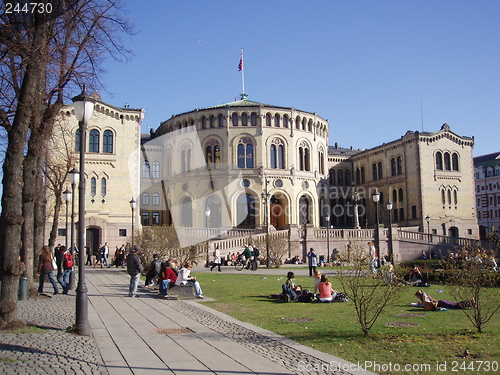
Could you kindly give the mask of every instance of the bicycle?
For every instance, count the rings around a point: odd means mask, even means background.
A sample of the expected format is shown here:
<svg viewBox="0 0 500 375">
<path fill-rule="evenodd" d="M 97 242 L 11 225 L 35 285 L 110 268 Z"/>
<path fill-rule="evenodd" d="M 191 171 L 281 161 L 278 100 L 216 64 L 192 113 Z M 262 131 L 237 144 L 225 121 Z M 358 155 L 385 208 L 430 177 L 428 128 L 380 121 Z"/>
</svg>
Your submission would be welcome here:
<svg viewBox="0 0 500 375">
<path fill-rule="evenodd" d="M 241 271 L 246 265 L 246 260 L 243 260 L 240 256 L 234 263 L 235 268 L 237 271 Z M 256 260 L 254 259 L 250 259 L 249 262 L 248 266 L 251 271 L 255 271 L 258 269 L 258 265 Z"/>
</svg>

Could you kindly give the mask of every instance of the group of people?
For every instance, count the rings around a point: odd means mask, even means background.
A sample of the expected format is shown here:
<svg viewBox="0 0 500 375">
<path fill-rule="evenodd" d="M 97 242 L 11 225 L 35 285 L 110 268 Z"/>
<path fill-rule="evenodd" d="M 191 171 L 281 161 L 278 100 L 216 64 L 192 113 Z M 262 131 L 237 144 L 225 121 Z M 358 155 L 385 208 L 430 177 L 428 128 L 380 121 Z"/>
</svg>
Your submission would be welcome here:
<svg viewBox="0 0 500 375">
<path fill-rule="evenodd" d="M 333 289 L 332 285 L 326 275 L 321 273 L 318 269 L 313 272 L 314 280 L 314 289 L 313 293 L 303 289 L 301 285 L 296 285 L 294 277 L 295 277 L 294 272 L 288 272 L 286 281 L 282 286 L 282 297 L 285 302 L 293 301 L 294 300 L 306 302 L 311 302 L 315 301 L 319 302 L 328 303 L 336 301 L 346 301 L 344 297 L 345 293 L 340 293 Z M 336 298 L 341 297 L 343 298 Z"/>
<path fill-rule="evenodd" d="M 43 246 L 38 262 L 37 275 L 39 278 L 39 282 L 38 293 L 43 294 L 44 292 L 44 281 L 47 276 L 54 289 L 54 295 L 59 294 L 59 289 L 57 281 L 63 289 L 62 294 L 68 294 L 70 283 L 70 277 L 74 263 L 73 256 L 70 250 L 66 246 L 58 245 L 53 252 L 50 250 L 49 246 Z M 54 278 L 53 271 L 57 271 L 57 280 Z"/>
<path fill-rule="evenodd" d="M 250 262 L 254 260 L 257 268 L 258 266 L 258 259 L 260 255 L 260 250 L 256 247 L 251 246 L 253 245 L 246 244 L 242 252 L 230 253 L 226 254 L 226 264 L 230 265 L 234 264 L 237 260 L 242 259 L 245 261 L 245 268 L 249 270 Z M 218 271 L 221 272 L 220 266 L 222 262 L 220 254 L 219 246 L 217 245 L 213 253 L 214 257 L 214 261 L 211 268 L 211 272 L 217 265 L 218 267 Z"/>
<path fill-rule="evenodd" d="M 195 277 L 191 277 L 192 262 L 185 262 L 181 268 L 177 269 L 177 263 L 172 258 L 164 262 L 160 261 L 158 254 L 154 254 L 153 259 L 150 265 L 149 270 L 146 276 L 145 286 L 148 287 L 154 286 L 158 281 L 160 295 L 164 297 L 168 297 L 168 290 L 174 286 L 191 285 L 194 287 L 196 297 L 200 299 L 204 298 L 200 284 Z M 140 277 L 143 271 L 143 266 L 139 256 L 140 250 L 136 245 L 127 256 L 127 271 L 130 276 L 129 297 L 137 297 L 137 291 Z"/>
<path fill-rule="evenodd" d="M 100 268 L 109 268 L 113 265 L 124 268 L 124 265 L 126 261 L 126 248 L 124 243 L 120 246 L 116 246 L 113 262 L 111 264 L 109 259 L 110 253 L 108 242 L 105 242 L 103 246 L 101 243 L 98 247 L 93 249 L 89 243 L 85 246 L 87 259 L 85 265 L 96 267 L 100 266 Z"/>
</svg>

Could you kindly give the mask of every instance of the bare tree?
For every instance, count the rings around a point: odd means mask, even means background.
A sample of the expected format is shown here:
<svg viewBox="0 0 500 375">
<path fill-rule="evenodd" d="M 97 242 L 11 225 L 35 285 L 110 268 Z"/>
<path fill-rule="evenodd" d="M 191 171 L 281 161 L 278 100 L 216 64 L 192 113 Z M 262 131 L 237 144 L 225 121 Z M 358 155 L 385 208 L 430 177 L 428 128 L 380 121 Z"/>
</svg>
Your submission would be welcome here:
<svg viewBox="0 0 500 375">
<path fill-rule="evenodd" d="M 485 324 L 489 322 L 493 316 L 497 313 L 500 308 L 500 297 L 498 293 L 498 288 L 500 280 L 500 273 L 494 269 L 494 265 L 493 261 L 494 253 L 485 250 L 481 247 L 477 245 L 471 245 L 458 252 L 458 256 L 447 262 L 445 267 L 450 271 L 451 277 L 447 280 L 453 285 L 451 293 L 457 301 L 468 301 L 462 309 L 463 312 L 479 333 L 483 332 Z"/>
<path fill-rule="evenodd" d="M 259 259 L 262 259 L 264 264 L 267 264 L 267 246 L 269 246 L 269 266 L 273 268 L 279 268 L 283 262 L 283 258 L 287 256 L 288 252 L 288 238 L 280 237 L 279 238 L 278 233 L 269 233 L 267 241 L 264 235 L 260 239 L 250 236 L 248 240 L 248 243 L 255 247 L 259 248 L 260 254 Z"/>
<path fill-rule="evenodd" d="M 354 306 L 359 324 L 364 335 L 368 336 L 370 330 L 381 314 L 388 305 L 396 300 L 403 284 L 388 281 L 388 278 L 383 276 L 381 272 L 372 273 L 369 268 L 369 251 L 354 243 L 351 247 L 351 262 L 354 269 L 340 271 L 340 282 L 347 293 Z"/>
<path fill-rule="evenodd" d="M 101 66 L 105 57 L 110 55 L 117 59 L 126 58 L 128 51 L 124 48 L 120 36 L 121 32 L 131 33 L 131 25 L 123 13 L 120 3 L 112 0 L 52 1 L 45 0 L 37 3 L 26 2 L 27 6 L 52 3 L 53 12 L 23 12 L 3 13 L 0 18 L 0 124 L 7 132 L 8 140 L 3 169 L 3 185 L 0 245 L 0 268 L 3 284 L 0 300 L 0 327 L 15 319 L 17 277 L 26 269 L 25 264 L 30 262 L 30 269 L 34 264 L 34 247 L 39 247 L 44 227 L 44 211 L 45 201 L 41 170 L 46 165 L 47 143 L 53 129 L 54 121 L 63 105 L 66 98 L 65 92 L 79 93 L 79 83 L 85 82 L 94 87 L 100 86 L 99 74 L 103 73 Z"/>
</svg>

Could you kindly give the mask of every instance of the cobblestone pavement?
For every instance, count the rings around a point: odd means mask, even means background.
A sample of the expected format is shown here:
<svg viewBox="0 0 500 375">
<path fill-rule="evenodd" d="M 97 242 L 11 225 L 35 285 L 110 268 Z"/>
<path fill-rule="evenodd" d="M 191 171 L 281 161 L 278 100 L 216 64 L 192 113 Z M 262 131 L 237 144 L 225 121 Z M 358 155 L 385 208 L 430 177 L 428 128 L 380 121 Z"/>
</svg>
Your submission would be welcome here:
<svg viewBox="0 0 500 375">
<path fill-rule="evenodd" d="M 38 333 L 10 333 L 6 331 L 0 331 L 0 373 L 4 375 L 23 374 L 45 374 L 49 375 L 56 374 L 82 374 L 103 375 L 108 373 L 101 358 L 93 337 L 78 336 L 66 331 L 74 324 L 75 314 L 75 295 L 69 295 L 57 295 L 52 298 L 41 296 L 35 299 L 31 298 L 26 301 L 18 301 L 18 318 L 30 325 L 38 326 L 43 329 Z"/>
<path fill-rule="evenodd" d="M 196 307 L 183 301 L 175 300 L 166 300 L 165 303 L 173 309 L 189 316 L 199 323 L 226 337 L 268 359 L 283 366 L 292 373 L 297 374 L 323 374 L 328 375 L 333 374 L 337 375 L 346 374 L 350 374 L 350 372 L 345 372 L 318 358 L 312 358 L 310 354 L 303 352 L 270 337 L 266 336 L 240 325 L 228 322 L 209 312 Z M 298 364 L 301 360 L 303 364 L 310 363 L 314 363 L 322 371 L 314 371 L 314 369 L 305 369 L 301 372 Z"/>
</svg>

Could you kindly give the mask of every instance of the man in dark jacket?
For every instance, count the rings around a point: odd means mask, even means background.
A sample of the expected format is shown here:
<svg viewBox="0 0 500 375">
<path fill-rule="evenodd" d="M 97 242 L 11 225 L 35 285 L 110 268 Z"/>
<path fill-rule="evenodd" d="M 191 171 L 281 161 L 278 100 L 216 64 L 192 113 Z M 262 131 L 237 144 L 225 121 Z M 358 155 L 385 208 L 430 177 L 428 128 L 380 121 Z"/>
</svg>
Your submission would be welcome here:
<svg viewBox="0 0 500 375">
<path fill-rule="evenodd" d="M 134 246 L 134 247 L 130 252 L 127 257 L 127 271 L 131 277 L 130 281 L 129 292 L 129 297 L 136 297 L 137 290 L 138 284 L 143 268 L 141 261 L 138 255 L 140 251 L 138 246 Z"/>
</svg>

